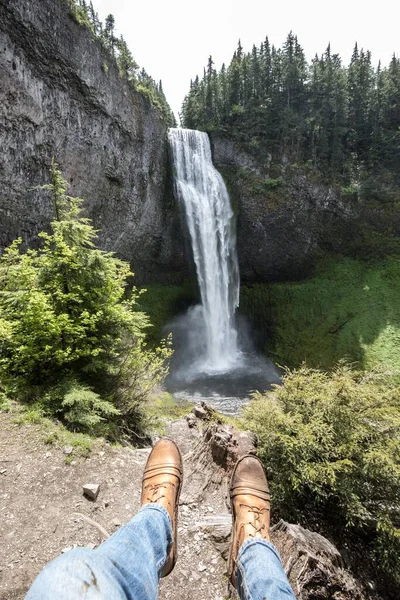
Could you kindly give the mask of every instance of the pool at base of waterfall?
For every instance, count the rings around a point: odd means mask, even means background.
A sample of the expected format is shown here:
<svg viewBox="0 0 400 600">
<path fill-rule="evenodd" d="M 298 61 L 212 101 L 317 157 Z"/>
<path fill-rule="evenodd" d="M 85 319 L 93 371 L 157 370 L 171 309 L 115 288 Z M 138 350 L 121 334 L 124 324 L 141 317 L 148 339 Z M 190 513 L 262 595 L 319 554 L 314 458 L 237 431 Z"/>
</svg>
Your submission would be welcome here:
<svg viewBox="0 0 400 600">
<path fill-rule="evenodd" d="M 242 407 L 246 405 L 249 401 L 251 394 L 257 391 L 262 392 L 269 390 L 273 384 L 280 384 L 280 372 L 271 362 L 251 353 L 242 353 L 235 366 L 226 371 L 215 370 L 201 371 L 196 364 L 180 368 L 172 365 L 172 370 L 166 381 L 166 388 L 174 397 L 197 403 L 203 401 L 222 413 L 228 415 L 237 415 Z"/>
</svg>

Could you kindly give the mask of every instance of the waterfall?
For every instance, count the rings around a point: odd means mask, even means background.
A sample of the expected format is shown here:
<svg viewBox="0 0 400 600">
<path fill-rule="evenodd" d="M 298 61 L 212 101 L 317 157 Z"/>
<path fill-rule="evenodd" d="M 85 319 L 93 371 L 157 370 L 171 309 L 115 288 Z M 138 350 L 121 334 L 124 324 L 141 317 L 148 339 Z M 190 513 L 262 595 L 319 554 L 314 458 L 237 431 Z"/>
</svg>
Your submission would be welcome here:
<svg viewBox="0 0 400 600">
<path fill-rule="evenodd" d="M 205 340 L 205 353 L 199 368 L 205 372 L 224 372 L 234 367 L 240 359 L 235 322 L 235 312 L 239 302 L 239 273 L 237 255 L 234 217 L 226 187 L 220 174 L 213 166 L 209 139 L 206 133 L 184 129 L 170 129 L 168 134 L 174 164 L 176 193 L 184 212 L 190 236 L 200 292 L 202 307 L 201 316 Z"/>
</svg>

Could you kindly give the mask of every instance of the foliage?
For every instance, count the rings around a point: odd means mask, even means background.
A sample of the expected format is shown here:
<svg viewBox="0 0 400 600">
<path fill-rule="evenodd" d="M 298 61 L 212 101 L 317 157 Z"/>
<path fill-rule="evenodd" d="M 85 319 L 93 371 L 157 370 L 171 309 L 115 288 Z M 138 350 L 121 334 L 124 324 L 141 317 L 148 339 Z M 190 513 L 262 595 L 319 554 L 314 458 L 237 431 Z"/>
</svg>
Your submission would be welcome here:
<svg viewBox="0 0 400 600">
<path fill-rule="evenodd" d="M 322 55 L 316 55 L 311 64 L 307 64 L 303 50 L 296 36 L 290 31 L 282 48 L 271 47 L 267 36 L 259 47 L 253 46 L 252 52 L 244 53 L 240 41 L 229 65 L 216 70 L 211 56 L 202 78 L 196 77 L 191 83 L 189 92 L 183 103 L 181 119 L 184 126 L 209 131 L 217 130 L 229 134 L 246 145 L 251 152 L 263 159 L 269 154 L 273 160 L 272 167 L 290 162 L 310 165 L 329 182 L 338 183 L 346 188 L 356 185 L 364 199 L 371 196 L 370 182 L 376 180 L 386 169 L 394 174 L 395 180 L 391 184 L 391 189 L 397 189 L 399 182 L 398 175 L 400 164 L 400 59 L 393 56 L 388 68 L 372 67 L 371 53 L 355 46 L 349 67 L 345 69 L 338 54 L 332 53 L 330 44 Z"/>
<path fill-rule="evenodd" d="M 162 82 L 156 83 L 154 79 L 149 76 L 143 68 L 139 73 L 139 66 L 135 60 L 123 36 L 117 36 L 114 15 L 108 14 L 103 25 L 93 7 L 92 0 L 67 0 L 72 17 L 81 25 L 88 27 L 100 41 L 112 60 L 116 63 L 120 77 L 127 80 L 132 89 L 146 96 L 159 111 L 169 126 L 176 126 L 176 120 L 163 91 Z M 106 74 L 109 70 L 108 63 L 103 63 L 102 68 Z"/>
<path fill-rule="evenodd" d="M 75 19 L 78 24 L 84 26 L 89 27 L 93 32 L 92 24 L 89 17 L 85 0 L 82 1 L 68 0 L 70 11 L 71 16 Z"/>
<path fill-rule="evenodd" d="M 286 371 L 282 386 L 275 386 L 272 392 L 256 394 L 245 412 L 246 425 L 258 435 L 259 453 L 269 474 L 274 502 L 283 518 L 306 518 L 312 504 L 339 530 L 344 526 L 350 531 L 368 534 L 371 543 L 369 548 L 381 568 L 385 569 L 400 582 L 400 391 L 398 375 L 385 370 L 364 372 L 354 370 L 341 363 L 330 375 L 304 366 L 292 372 Z"/>
<path fill-rule="evenodd" d="M 135 288 L 127 295 L 127 284 L 132 275 L 128 264 L 95 247 L 96 234 L 89 220 L 82 216 L 82 200 L 66 195 L 67 185 L 53 160 L 51 171 L 51 183 L 43 187 L 51 192 L 56 218 L 51 224 L 51 232 L 38 234 L 43 243 L 41 249 L 21 251 L 21 240 L 16 240 L 4 253 L 0 260 L 0 371 L 3 378 L 28 391 L 27 396 L 37 397 L 41 389 L 48 412 L 62 416 L 72 427 L 92 429 L 105 419 L 113 420 L 130 431 L 139 427 L 140 415 L 138 407 L 166 373 L 165 361 L 169 356 L 169 346 L 164 344 L 149 352 L 143 348 L 145 332 L 149 325 L 148 317 L 135 308 L 138 295 Z"/>
<path fill-rule="evenodd" d="M 80 383 L 78 379 L 72 376 L 67 376 L 49 390 L 44 396 L 42 400 L 42 408 L 46 407 L 48 412 L 58 415 L 70 426 L 75 429 L 90 430 L 94 430 L 98 424 L 116 415 L 121 415 L 120 410 L 116 408 L 112 402 L 106 400 L 87 386 Z"/>
<path fill-rule="evenodd" d="M 309 366 L 329 369 L 344 356 L 366 369 L 383 363 L 395 369 L 400 369 L 400 306 L 398 300 L 400 292 L 400 276 L 398 259 L 389 258 L 376 262 L 336 258 L 320 263 L 314 276 L 302 281 L 290 283 L 257 284 L 250 286 L 242 286 L 240 309 L 249 317 L 264 346 L 265 353 L 278 363 L 295 367 L 306 361 Z"/>
<path fill-rule="evenodd" d="M 0 391 L 0 411 L 2 411 L 7 412 L 11 410 L 11 401 L 4 392 Z"/>
</svg>

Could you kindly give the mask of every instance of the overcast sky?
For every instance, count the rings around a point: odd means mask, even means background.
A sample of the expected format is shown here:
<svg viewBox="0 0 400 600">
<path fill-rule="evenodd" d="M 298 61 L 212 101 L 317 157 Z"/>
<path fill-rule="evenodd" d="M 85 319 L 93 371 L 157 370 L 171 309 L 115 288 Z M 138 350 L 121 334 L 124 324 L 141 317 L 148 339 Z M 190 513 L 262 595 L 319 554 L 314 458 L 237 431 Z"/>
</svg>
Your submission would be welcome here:
<svg viewBox="0 0 400 600">
<path fill-rule="evenodd" d="M 297 35 L 308 60 L 324 51 L 330 41 L 333 53 L 339 53 L 345 63 L 349 61 L 356 40 L 360 47 L 371 50 L 374 64 L 380 59 L 384 65 L 388 64 L 393 53 L 400 56 L 400 0 L 382 0 L 375 2 L 368 0 L 337 0 L 326 2 L 319 0 L 203 0 L 192 2 L 188 0 L 93 0 L 94 7 L 103 21 L 108 13 L 115 15 L 117 35 L 123 34 L 136 60 L 155 80 L 162 79 L 165 93 L 172 108 L 177 114 L 188 90 L 191 78 L 201 75 L 210 53 L 219 70 L 222 62 L 229 62 L 240 38 L 245 51 L 250 50 L 254 42 L 258 46 L 267 34 L 271 43 L 280 47 L 291 29 Z"/>
</svg>

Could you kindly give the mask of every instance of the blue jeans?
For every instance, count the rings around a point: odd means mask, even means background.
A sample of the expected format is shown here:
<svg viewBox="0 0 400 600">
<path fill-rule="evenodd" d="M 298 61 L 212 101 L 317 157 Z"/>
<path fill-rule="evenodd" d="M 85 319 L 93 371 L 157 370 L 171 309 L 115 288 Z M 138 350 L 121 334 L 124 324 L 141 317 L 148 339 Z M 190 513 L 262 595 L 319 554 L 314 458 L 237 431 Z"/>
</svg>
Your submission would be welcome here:
<svg viewBox="0 0 400 600">
<path fill-rule="evenodd" d="M 172 541 L 172 530 L 170 518 L 166 510 L 158 504 L 148 504 L 140 510 L 128 524 L 120 529 L 95 550 L 84 548 L 75 549 L 59 557 L 47 565 L 35 580 L 25 600 L 100 600 L 156 600 L 158 596 L 158 582 L 167 559 Z M 240 550 L 238 560 L 238 583 L 239 593 L 242 600 L 280 600 L 295 599 L 282 567 L 278 554 L 273 545 L 263 540 L 252 540 L 245 542 Z"/>
</svg>

